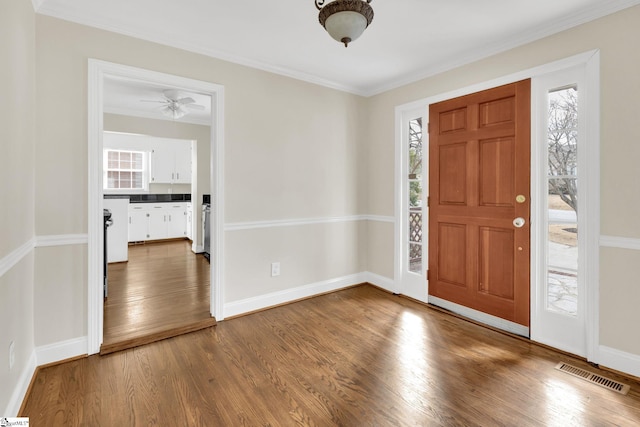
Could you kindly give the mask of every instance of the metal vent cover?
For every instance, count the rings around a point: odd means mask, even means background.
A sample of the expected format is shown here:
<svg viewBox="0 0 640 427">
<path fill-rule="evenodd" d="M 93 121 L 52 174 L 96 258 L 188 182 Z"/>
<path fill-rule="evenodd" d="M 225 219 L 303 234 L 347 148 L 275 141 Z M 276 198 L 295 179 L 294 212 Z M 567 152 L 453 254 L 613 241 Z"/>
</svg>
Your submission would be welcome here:
<svg viewBox="0 0 640 427">
<path fill-rule="evenodd" d="M 626 395 L 630 389 L 630 386 L 585 370 L 562 362 L 560 362 L 554 368 L 558 370 L 569 374 L 585 380 L 600 386 L 624 395 Z"/>
</svg>

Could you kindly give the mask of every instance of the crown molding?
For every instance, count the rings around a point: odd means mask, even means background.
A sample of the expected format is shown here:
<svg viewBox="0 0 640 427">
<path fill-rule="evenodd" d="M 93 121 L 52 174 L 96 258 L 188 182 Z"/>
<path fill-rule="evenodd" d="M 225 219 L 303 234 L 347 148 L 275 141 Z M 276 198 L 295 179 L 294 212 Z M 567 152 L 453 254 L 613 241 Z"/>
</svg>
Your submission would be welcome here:
<svg viewBox="0 0 640 427">
<path fill-rule="evenodd" d="M 87 26 L 104 30 L 135 38 L 152 42 L 202 55 L 248 67 L 284 76 L 325 87 L 357 95 L 364 96 L 366 91 L 306 73 L 232 54 L 228 52 L 216 49 L 209 49 L 189 43 L 175 41 L 161 35 L 140 31 L 133 31 L 119 27 L 103 21 L 92 19 L 57 8 L 48 4 L 47 0 L 35 0 L 44 3 L 38 8 L 37 13 Z"/>
<path fill-rule="evenodd" d="M 140 31 L 133 31 L 116 26 L 104 21 L 85 17 L 51 5 L 47 0 L 31 0 L 37 13 L 80 24 L 152 42 L 260 70 L 352 94 L 367 97 L 376 95 L 491 56 L 523 45 L 640 4 L 640 0 L 606 0 L 575 14 L 559 18 L 543 26 L 516 37 L 512 37 L 507 41 L 487 45 L 484 49 L 474 49 L 459 55 L 455 59 L 443 62 L 434 67 L 431 67 L 393 79 L 383 84 L 366 88 L 349 86 L 311 74 L 240 56 L 221 50 L 204 48 L 195 44 L 175 41 L 163 35 Z"/>
<path fill-rule="evenodd" d="M 551 22 L 546 25 L 512 38 L 505 42 L 490 44 L 483 49 L 474 49 L 467 53 L 459 56 L 455 59 L 450 61 L 445 61 L 437 66 L 406 75 L 398 79 L 392 80 L 385 84 L 380 85 L 362 95 L 368 97 L 374 96 L 436 75 L 489 57 L 547 37 L 620 11 L 640 4 L 640 0 L 607 0 L 599 3 L 574 15 L 563 17 Z"/>
</svg>

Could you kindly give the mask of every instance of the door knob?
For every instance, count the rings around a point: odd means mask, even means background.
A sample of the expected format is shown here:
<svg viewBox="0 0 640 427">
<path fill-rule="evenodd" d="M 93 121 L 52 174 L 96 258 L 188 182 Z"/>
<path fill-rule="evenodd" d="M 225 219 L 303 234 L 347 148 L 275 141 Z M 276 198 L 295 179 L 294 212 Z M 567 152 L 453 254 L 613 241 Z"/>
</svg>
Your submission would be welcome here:
<svg viewBox="0 0 640 427">
<path fill-rule="evenodd" d="M 522 228 L 525 223 L 525 219 L 521 217 L 520 217 L 513 219 L 513 225 L 518 228 Z"/>
</svg>

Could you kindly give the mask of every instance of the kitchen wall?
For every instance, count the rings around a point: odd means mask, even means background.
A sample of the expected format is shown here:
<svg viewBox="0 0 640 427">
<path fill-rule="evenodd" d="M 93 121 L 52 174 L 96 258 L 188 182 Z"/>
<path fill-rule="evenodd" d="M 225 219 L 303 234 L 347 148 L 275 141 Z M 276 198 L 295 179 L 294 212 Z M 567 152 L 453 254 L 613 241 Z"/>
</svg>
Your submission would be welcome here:
<svg viewBox="0 0 640 427">
<path fill-rule="evenodd" d="M 197 224 L 201 224 L 201 208 L 203 194 L 211 194 L 210 187 L 210 126 L 198 125 L 176 121 L 158 120 L 113 114 L 104 114 L 104 130 L 108 131 L 132 133 L 162 137 L 197 141 L 197 194 L 192 194 L 194 220 Z M 191 186 L 184 184 L 150 184 L 149 193 L 166 194 L 170 189 L 173 194 L 191 193 Z M 201 247 L 203 243 L 201 227 L 197 226 L 197 242 Z"/>
<path fill-rule="evenodd" d="M 0 0 L 0 90 L 2 101 L 0 105 L 0 417 L 16 413 L 35 366 L 35 359 L 31 357 L 34 350 L 34 309 L 33 305 L 34 289 L 34 177 L 35 73 L 35 19 L 31 1 Z M 9 343 L 14 341 L 15 361 L 13 368 L 9 369 Z"/>
<path fill-rule="evenodd" d="M 394 107 L 403 104 L 514 73 L 594 49 L 601 50 L 601 235 L 614 237 L 606 246 L 601 245 L 600 280 L 600 340 L 602 346 L 640 358 L 640 340 L 633 331 L 634 325 L 640 324 L 640 287 L 637 279 L 640 275 L 640 230 L 637 220 L 640 216 L 640 200 L 637 183 L 640 178 L 640 131 L 637 101 L 640 97 L 640 50 L 636 47 L 640 36 L 640 6 L 626 10 L 541 40 L 370 98 L 367 103 L 368 113 L 366 133 L 368 144 L 368 198 L 369 215 L 394 215 Z M 393 240 L 393 224 L 373 224 L 368 230 L 369 246 L 368 269 L 373 272 L 392 278 L 394 257 L 389 245 Z M 384 242 L 380 246 L 371 242 Z"/>
<path fill-rule="evenodd" d="M 362 129 L 364 129 L 364 98 L 192 53 L 44 16 L 36 16 L 38 109 L 36 169 L 37 235 L 73 235 L 87 233 L 87 61 L 93 58 L 220 84 L 225 86 L 225 234 L 225 302 L 231 303 L 293 289 L 358 273 L 366 269 L 362 221 L 353 220 L 354 216 L 365 213 L 366 195 L 358 190 L 365 187 Z M 37 271 L 48 271 L 50 264 L 68 272 L 51 280 L 43 274 L 37 274 L 35 293 L 36 305 L 42 309 L 35 313 L 36 345 L 40 346 L 86 336 L 86 244 L 77 244 L 75 255 L 51 250 Z M 281 261 L 282 276 L 270 278 L 270 262 Z M 115 122 L 124 119 L 106 116 L 106 128 L 115 129 Z M 60 326 L 55 321 L 61 311 L 69 321 Z M 50 287 L 59 288 L 59 293 L 51 295 Z M 65 108 L 59 108 L 59 99 L 65 99 Z M 300 224 L 299 219 L 314 221 Z"/>
</svg>

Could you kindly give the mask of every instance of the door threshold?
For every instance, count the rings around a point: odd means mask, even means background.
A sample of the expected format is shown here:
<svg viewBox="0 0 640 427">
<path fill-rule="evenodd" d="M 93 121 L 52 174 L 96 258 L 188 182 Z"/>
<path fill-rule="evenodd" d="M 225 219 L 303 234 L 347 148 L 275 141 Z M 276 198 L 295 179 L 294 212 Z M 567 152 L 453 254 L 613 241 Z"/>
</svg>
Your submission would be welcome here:
<svg viewBox="0 0 640 427">
<path fill-rule="evenodd" d="M 197 321 L 192 323 L 161 331 L 151 333 L 137 337 L 130 338 L 116 342 L 101 345 L 99 354 L 104 355 L 144 345 L 170 338 L 208 328 L 216 325 L 217 322 L 214 316 L 206 319 Z"/>
<path fill-rule="evenodd" d="M 501 318 L 478 311 L 449 301 L 429 295 L 428 298 L 428 303 L 480 323 L 485 324 L 494 328 L 517 335 L 529 338 L 529 327 L 524 326 Z"/>
</svg>

